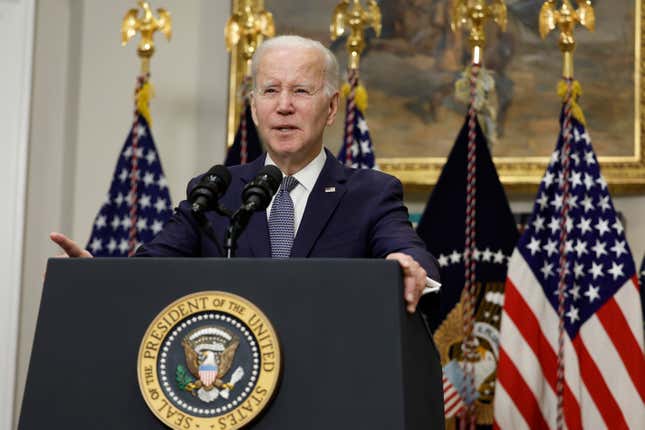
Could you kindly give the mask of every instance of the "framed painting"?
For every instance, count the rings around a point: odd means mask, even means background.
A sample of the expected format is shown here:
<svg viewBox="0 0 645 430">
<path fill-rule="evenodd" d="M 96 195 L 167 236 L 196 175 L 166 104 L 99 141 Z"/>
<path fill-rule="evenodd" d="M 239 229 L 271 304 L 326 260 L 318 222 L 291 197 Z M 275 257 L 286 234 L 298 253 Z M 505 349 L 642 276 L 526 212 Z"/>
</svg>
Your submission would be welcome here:
<svg viewBox="0 0 645 430">
<path fill-rule="evenodd" d="M 379 168 L 398 177 L 410 189 L 425 189 L 435 184 L 446 158 L 464 121 L 466 106 L 455 101 L 454 84 L 470 60 L 467 34 L 451 32 L 450 23 L 453 0 L 380 0 L 383 30 L 379 39 L 369 30 L 367 34 L 367 46 L 361 58 L 361 79 L 370 95 L 366 118 L 373 141 Z M 506 33 L 491 24 L 487 31 L 487 43 L 484 53 L 484 65 L 494 76 L 496 89 L 495 108 L 496 138 L 489 143 L 501 179 L 509 192 L 534 192 L 544 172 L 559 132 L 558 120 L 561 104 L 555 90 L 562 70 L 562 56 L 557 45 L 558 32 L 553 32 L 543 41 L 538 34 L 538 15 L 542 2 L 531 0 L 507 0 L 508 24 Z M 643 44 L 641 2 L 628 0 L 599 0 L 592 2 L 596 12 L 596 32 L 589 32 L 582 27 L 576 30 L 575 77 L 582 84 L 583 94 L 579 102 L 586 116 L 589 132 L 604 175 L 614 192 L 637 192 L 645 189 L 643 78 L 644 66 L 640 60 Z M 347 55 L 344 38 L 331 43 L 329 28 L 332 11 L 340 0 L 319 0 L 315 2 L 296 0 L 255 0 L 274 15 L 276 34 L 297 34 L 319 40 L 337 54 L 342 70 L 346 68 Z M 236 59 L 232 56 L 229 95 L 229 144 L 236 125 Z M 335 124 L 325 135 L 325 146 L 337 153 L 342 141 L 343 114 L 341 110 Z M 234 0 L 233 10 L 239 6 Z"/>
</svg>

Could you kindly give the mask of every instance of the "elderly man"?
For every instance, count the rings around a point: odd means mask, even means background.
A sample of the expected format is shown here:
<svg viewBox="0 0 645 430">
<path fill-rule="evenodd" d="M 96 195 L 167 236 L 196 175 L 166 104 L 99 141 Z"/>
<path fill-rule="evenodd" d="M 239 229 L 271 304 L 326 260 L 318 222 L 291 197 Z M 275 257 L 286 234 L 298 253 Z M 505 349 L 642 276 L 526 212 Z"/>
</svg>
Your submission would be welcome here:
<svg viewBox="0 0 645 430">
<path fill-rule="evenodd" d="M 338 109 L 338 64 L 333 54 L 319 42 L 296 36 L 281 36 L 264 42 L 255 53 L 252 65 L 253 84 L 252 103 L 253 118 L 267 153 L 252 163 L 231 168 L 232 183 L 220 201 L 225 207 L 235 208 L 240 206 L 242 189 L 264 165 L 273 164 L 285 174 L 283 181 L 266 212 L 254 213 L 245 232 L 239 237 L 237 257 L 366 258 L 385 258 L 398 261 L 403 270 L 407 310 L 413 313 L 429 278 L 438 279 L 438 271 L 436 263 L 410 225 L 402 199 L 402 187 L 398 180 L 381 172 L 354 169 L 342 166 L 323 146 L 323 130 L 334 122 Z M 154 240 L 138 248 L 136 256 L 220 256 L 218 249 L 203 234 L 191 213 L 189 203 L 183 200 L 172 218 Z M 69 256 L 90 257 L 90 253 L 62 235 L 53 232 L 51 237 Z M 223 237 L 228 221 L 223 217 L 210 212 L 208 216 L 214 231 Z M 200 177 L 193 179 L 188 186 L 189 193 L 199 181 Z M 285 243 L 285 218 L 289 234 Z"/>
</svg>

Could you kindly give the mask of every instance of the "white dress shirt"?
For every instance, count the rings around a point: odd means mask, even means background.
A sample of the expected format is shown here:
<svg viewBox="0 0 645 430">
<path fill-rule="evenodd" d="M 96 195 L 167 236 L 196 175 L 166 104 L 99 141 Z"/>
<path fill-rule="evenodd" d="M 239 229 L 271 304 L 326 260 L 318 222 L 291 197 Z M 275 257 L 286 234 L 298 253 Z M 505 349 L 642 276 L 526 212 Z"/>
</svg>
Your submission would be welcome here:
<svg viewBox="0 0 645 430">
<path fill-rule="evenodd" d="M 294 237 L 295 237 L 304 214 L 308 198 L 324 166 L 326 159 L 326 153 L 322 147 L 320 153 L 308 164 L 302 169 L 293 175 L 291 175 L 297 179 L 298 183 L 289 193 L 294 205 Z M 269 219 L 273 202 L 277 193 L 276 192 L 266 210 L 267 220 Z M 265 165 L 276 165 L 267 152 L 265 161 Z"/>
</svg>

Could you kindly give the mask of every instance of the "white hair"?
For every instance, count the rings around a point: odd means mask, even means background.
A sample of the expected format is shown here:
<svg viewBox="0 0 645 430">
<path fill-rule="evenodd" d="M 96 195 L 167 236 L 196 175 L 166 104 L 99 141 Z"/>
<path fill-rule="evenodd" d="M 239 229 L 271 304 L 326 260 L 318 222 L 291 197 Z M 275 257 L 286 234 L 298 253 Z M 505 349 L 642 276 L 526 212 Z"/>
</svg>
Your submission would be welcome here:
<svg viewBox="0 0 645 430">
<path fill-rule="evenodd" d="M 324 90 L 327 96 L 329 97 L 339 90 L 339 66 L 335 55 L 327 48 L 318 41 L 295 35 L 282 35 L 266 40 L 260 44 L 253 56 L 251 68 L 251 74 L 253 82 L 253 88 L 256 88 L 256 79 L 258 68 L 262 58 L 269 49 L 276 48 L 300 48 L 313 49 L 319 52 L 322 56 L 324 60 L 324 73 L 325 79 Z"/>
</svg>

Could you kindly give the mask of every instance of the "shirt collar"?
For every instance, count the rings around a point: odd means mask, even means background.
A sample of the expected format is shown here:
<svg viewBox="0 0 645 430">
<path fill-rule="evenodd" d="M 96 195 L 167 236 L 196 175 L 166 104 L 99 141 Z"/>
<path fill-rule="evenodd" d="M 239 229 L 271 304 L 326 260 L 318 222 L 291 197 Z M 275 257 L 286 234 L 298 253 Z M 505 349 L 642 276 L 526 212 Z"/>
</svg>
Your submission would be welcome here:
<svg viewBox="0 0 645 430">
<path fill-rule="evenodd" d="M 320 153 L 309 163 L 299 171 L 292 175 L 292 176 L 296 178 L 301 185 L 309 192 L 312 190 L 317 180 L 319 175 L 323 168 L 326 160 L 326 154 L 324 148 L 321 148 Z M 265 161 L 265 165 L 276 165 L 267 152 Z"/>
</svg>

